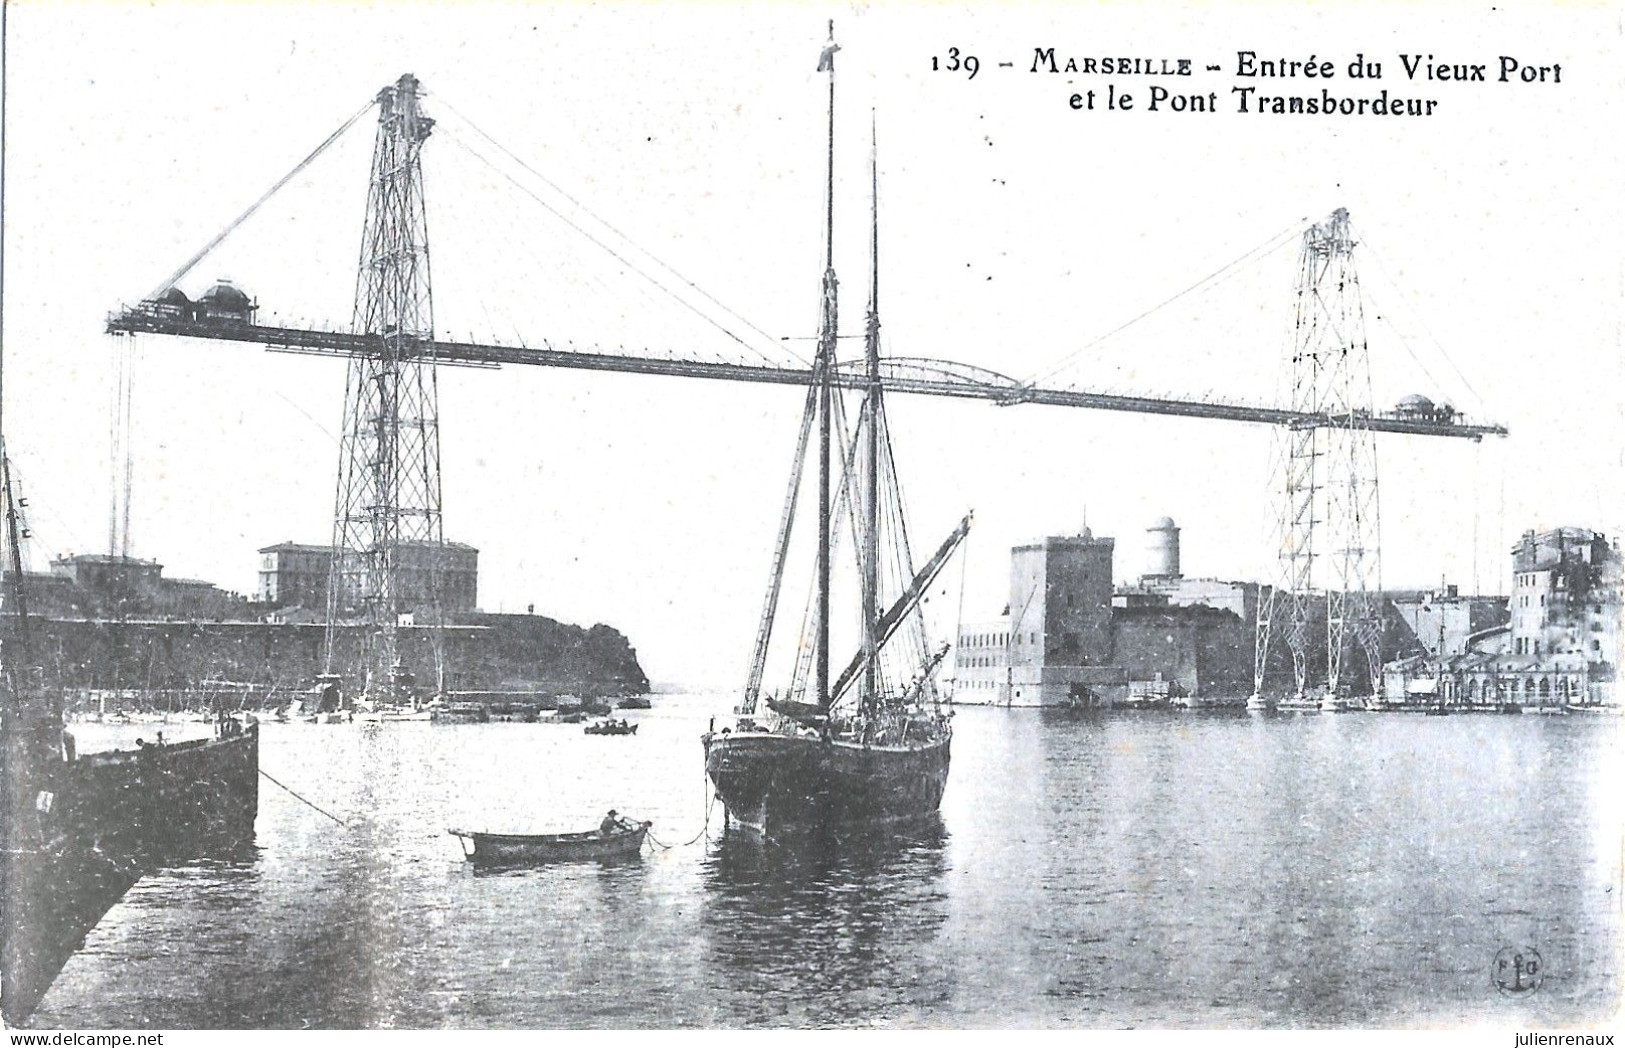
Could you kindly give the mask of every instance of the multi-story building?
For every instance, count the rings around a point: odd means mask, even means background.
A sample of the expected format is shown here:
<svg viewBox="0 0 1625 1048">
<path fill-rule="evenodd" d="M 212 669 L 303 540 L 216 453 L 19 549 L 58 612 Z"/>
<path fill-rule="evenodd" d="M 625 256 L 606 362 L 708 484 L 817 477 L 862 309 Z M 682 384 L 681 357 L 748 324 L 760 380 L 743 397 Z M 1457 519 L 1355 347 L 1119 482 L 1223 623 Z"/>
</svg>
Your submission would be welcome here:
<svg viewBox="0 0 1625 1048">
<path fill-rule="evenodd" d="M 256 596 L 260 602 L 279 607 L 325 608 L 333 551 L 331 546 L 302 544 L 289 541 L 260 549 L 259 583 Z"/>
<path fill-rule="evenodd" d="M 30 573 L 26 577 L 34 612 L 45 615 L 124 618 L 139 617 L 194 619 L 217 619 L 238 613 L 244 599 L 203 580 L 164 577 L 162 564 L 153 560 L 106 554 L 67 555 L 52 561 L 49 576 Z"/>
<path fill-rule="evenodd" d="M 1620 553 L 1601 533 L 1578 527 L 1565 527 L 1542 533 L 1526 532 L 1512 550 L 1514 575 L 1511 606 L 1511 654 L 1528 656 L 1569 655 L 1589 663 L 1614 663 L 1618 646 L 1621 567 Z"/>
<path fill-rule="evenodd" d="M 1621 552 L 1600 533 L 1585 528 L 1565 527 L 1542 533 L 1526 532 L 1512 550 L 1514 576 L 1508 625 L 1475 631 L 1463 652 L 1428 653 L 1391 663 L 1384 668 L 1384 694 L 1389 703 L 1552 706 L 1613 703 L 1618 654 L 1621 589 Z"/>
<path fill-rule="evenodd" d="M 448 541 L 441 545 L 425 542 L 407 542 L 395 547 L 395 575 L 399 605 L 406 610 L 428 605 L 432 591 L 438 587 L 441 608 L 449 612 L 465 612 L 477 609 L 478 550 L 466 544 Z M 274 606 L 326 609 L 334 547 L 287 542 L 261 549 L 258 595 L 260 601 Z M 354 612 L 365 568 L 357 554 L 347 553 L 344 574 L 346 590 L 341 609 Z"/>
<path fill-rule="evenodd" d="M 439 546 L 425 542 L 402 543 L 397 549 L 397 582 L 404 603 L 410 606 L 427 604 L 434 587 L 438 587 L 441 608 L 450 612 L 474 611 L 477 605 L 478 551 L 471 545 L 448 541 Z"/>
<path fill-rule="evenodd" d="M 1010 651 L 1010 621 L 1007 614 L 987 622 L 965 624 L 961 629 L 956 650 L 954 697 L 955 703 L 985 705 L 1009 705 L 1011 696 Z"/>
<path fill-rule="evenodd" d="M 162 565 L 157 561 L 105 554 L 79 554 L 62 557 L 50 563 L 53 573 L 66 577 L 76 586 L 132 599 L 156 596 L 162 575 Z"/>
</svg>

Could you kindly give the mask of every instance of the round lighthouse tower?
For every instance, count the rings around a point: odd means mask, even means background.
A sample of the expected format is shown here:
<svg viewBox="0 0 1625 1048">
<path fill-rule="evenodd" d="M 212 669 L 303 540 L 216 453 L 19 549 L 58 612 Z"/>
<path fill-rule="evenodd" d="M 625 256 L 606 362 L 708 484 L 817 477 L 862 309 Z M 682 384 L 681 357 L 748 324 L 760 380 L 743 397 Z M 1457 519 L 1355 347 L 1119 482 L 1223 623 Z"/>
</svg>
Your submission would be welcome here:
<svg viewBox="0 0 1625 1048">
<path fill-rule="evenodd" d="M 1181 577 L 1179 543 L 1180 530 L 1170 517 L 1165 516 L 1158 519 L 1147 531 L 1148 565 L 1147 578 L 1176 579 Z"/>
</svg>

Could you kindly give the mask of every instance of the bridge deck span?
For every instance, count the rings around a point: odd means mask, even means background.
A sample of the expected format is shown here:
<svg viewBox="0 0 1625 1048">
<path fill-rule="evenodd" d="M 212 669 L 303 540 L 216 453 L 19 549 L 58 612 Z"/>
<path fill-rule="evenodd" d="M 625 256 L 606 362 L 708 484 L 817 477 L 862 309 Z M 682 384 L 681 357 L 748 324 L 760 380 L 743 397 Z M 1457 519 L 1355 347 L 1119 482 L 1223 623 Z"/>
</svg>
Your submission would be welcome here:
<svg viewBox="0 0 1625 1048">
<path fill-rule="evenodd" d="M 1032 404 L 1212 419 L 1292 427 L 1348 425 L 1349 420 L 1328 415 L 1304 415 L 1287 409 L 1227 402 L 1138 396 L 1029 386 L 985 370 L 947 362 L 906 358 L 887 362 L 883 382 L 888 392 L 983 400 L 998 405 Z M 560 349 L 547 344 L 535 347 L 437 340 L 424 346 L 419 358 L 449 365 L 492 367 L 509 364 L 803 386 L 811 383 L 811 369 Z M 345 357 L 381 353 L 383 344 L 379 336 L 218 320 L 183 319 L 136 309 L 110 315 L 106 331 L 115 334 L 153 334 L 261 344 L 273 350 Z M 1475 441 L 1508 433 L 1504 426 L 1378 414 L 1360 415 L 1356 423 L 1373 432 L 1465 438 Z M 857 372 L 838 371 L 835 382 L 849 388 L 861 387 L 865 381 Z"/>
</svg>

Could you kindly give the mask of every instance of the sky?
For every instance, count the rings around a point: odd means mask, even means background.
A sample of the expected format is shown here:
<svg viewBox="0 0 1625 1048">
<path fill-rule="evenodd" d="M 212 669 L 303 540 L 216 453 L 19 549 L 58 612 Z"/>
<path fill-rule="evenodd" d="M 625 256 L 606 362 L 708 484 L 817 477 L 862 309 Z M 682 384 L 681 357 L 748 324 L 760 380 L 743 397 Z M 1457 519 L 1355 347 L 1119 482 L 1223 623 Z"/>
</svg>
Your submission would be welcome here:
<svg viewBox="0 0 1625 1048">
<path fill-rule="evenodd" d="M 107 550 L 109 415 L 117 354 L 135 355 L 131 551 L 181 575 L 252 591 L 259 546 L 330 539 L 344 363 L 232 344 L 105 337 L 104 316 L 149 292 L 387 84 L 412 71 L 438 124 L 424 150 L 437 330 L 444 336 L 626 347 L 736 361 L 811 355 L 822 265 L 826 84 L 815 68 L 832 17 L 838 41 L 836 249 L 844 335 L 861 335 L 868 281 L 870 121 L 877 135 L 883 324 L 888 355 L 950 359 L 1057 386 L 1281 403 L 1300 230 L 1342 206 L 1355 226 L 1376 406 L 1417 391 L 1511 430 L 1505 441 L 1379 437 L 1384 584 L 1506 591 L 1509 547 L 1525 529 L 1576 525 L 1621 532 L 1621 148 L 1621 9 L 1616 5 L 1318 3 L 857 5 L 10 3 L 6 6 L 4 325 L 7 439 L 33 513 L 35 567 L 62 553 Z M 511 367 L 440 374 L 446 536 L 481 549 L 481 605 L 622 629 L 654 680 L 737 685 L 748 664 L 802 400 L 793 388 Z M 1250 424 L 897 397 L 889 405 L 916 549 L 931 549 L 970 508 L 978 521 L 938 617 L 993 618 L 1005 603 L 1010 546 L 1083 527 L 1116 537 L 1119 580 L 1144 570 L 1146 529 L 1163 514 L 1180 523 L 1186 575 L 1269 578 L 1273 432 Z M 374 116 L 369 112 L 183 281 L 192 295 L 224 276 L 255 294 L 267 319 L 344 327 L 350 318 Z M 1436 99 L 1427 119 L 1236 113 L 1236 86 L 1263 93 Z M 1191 60 L 1190 78 L 1031 71 L 1039 47 L 1067 56 Z M 1240 54 L 1331 63 L 1332 78 L 1238 76 Z M 1486 83 L 1407 80 L 1401 54 L 1486 67 Z M 1153 88 L 1217 102 L 1213 112 L 1147 110 Z M 1502 56 L 1548 78 L 1499 83 Z M 1357 55 L 1382 64 L 1380 82 L 1346 76 Z M 953 50 L 979 59 L 976 76 L 949 70 Z M 1104 109 L 1107 88 L 1134 96 L 1133 109 Z M 1073 109 L 1071 96 L 1094 90 L 1097 109 Z"/>
</svg>

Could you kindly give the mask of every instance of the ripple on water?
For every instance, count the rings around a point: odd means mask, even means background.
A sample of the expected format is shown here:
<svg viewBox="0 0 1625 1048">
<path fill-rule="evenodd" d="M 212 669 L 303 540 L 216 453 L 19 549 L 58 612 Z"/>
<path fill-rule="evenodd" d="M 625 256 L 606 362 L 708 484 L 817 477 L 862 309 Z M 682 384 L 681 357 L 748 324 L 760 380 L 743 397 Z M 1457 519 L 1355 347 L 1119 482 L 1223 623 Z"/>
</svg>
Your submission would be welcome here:
<svg viewBox="0 0 1625 1048">
<path fill-rule="evenodd" d="M 723 832 L 716 812 L 710 841 L 618 866 L 569 866 L 475 874 L 443 831 L 447 824 L 535 832 L 590 828 L 609 807 L 652 820 L 661 840 L 685 841 L 702 829 L 707 799 L 697 739 L 714 704 L 688 697 L 659 698 L 634 737 L 590 740 L 568 725 L 264 726 L 264 768 L 351 824 L 340 828 L 266 784 L 252 851 L 147 878 L 109 913 L 59 979 L 34 1022 L 41 1027 L 454 1027 L 1281 1026 L 1578 1023 L 1609 1017 L 1618 996 L 1619 856 L 1600 833 L 1609 792 L 1598 773 L 1616 758 L 1614 727 L 1603 718 L 1244 717 L 959 710 L 953 771 L 940 819 L 905 832 L 857 839 L 842 854 Z M 1532 998 L 1501 998 L 1488 979 L 1494 952 L 1507 943 L 1536 945 L 1548 964 L 1547 984 Z"/>
</svg>

